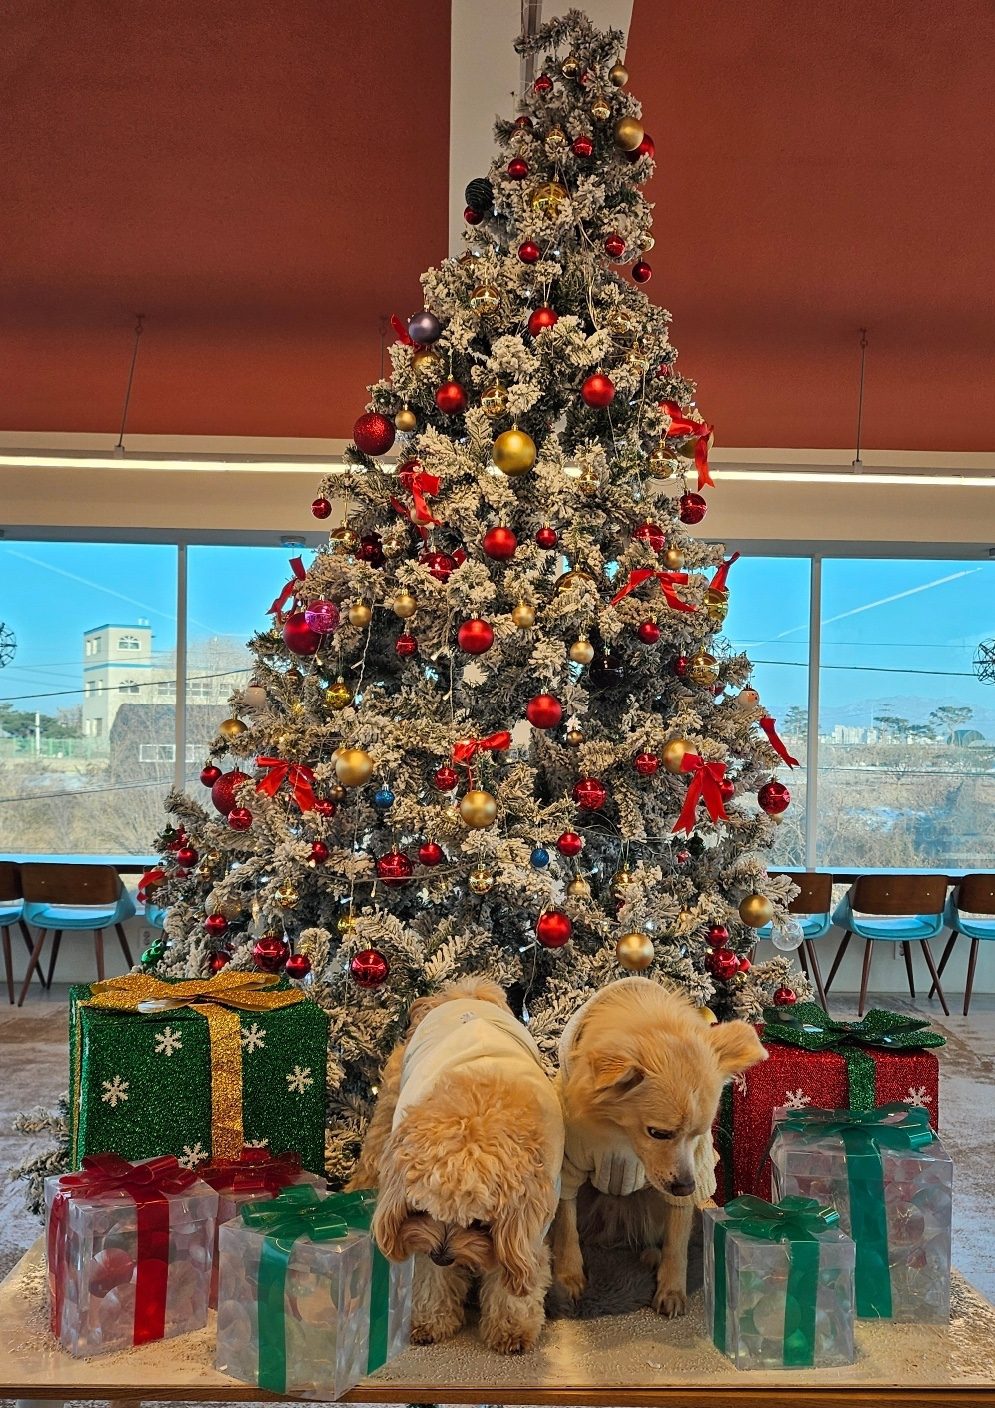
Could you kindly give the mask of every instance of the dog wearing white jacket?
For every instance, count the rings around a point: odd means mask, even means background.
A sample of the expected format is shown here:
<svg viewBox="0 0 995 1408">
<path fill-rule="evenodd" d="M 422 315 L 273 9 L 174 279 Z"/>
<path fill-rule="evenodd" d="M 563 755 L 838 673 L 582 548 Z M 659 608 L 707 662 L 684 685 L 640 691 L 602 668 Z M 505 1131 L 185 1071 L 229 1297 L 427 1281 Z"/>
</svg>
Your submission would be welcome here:
<svg viewBox="0 0 995 1408">
<path fill-rule="evenodd" d="M 485 980 L 467 978 L 413 1004 L 406 1041 L 393 1052 L 384 1070 L 378 1100 L 351 1187 L 380 1186 L 372 1233 L 386 1256 L 397 1261 L 416 1255 L 412 1340 L 421 1343 L 439 1342 L 456 1334 L 464 1322 L 466 1300 L 474 1279 L 479 1279 L 481 1337 L 490 1348 L 504 1353 L 528 1350 L 535 1344 L 544 1320 L 544 1297 L 550 1281 L 550 1257 L 544 1238 L 556 1210 L 564 1142 L 563 1119 L 557 1094 L 542 1068 L 535 1042 L 509 1009 L 500 986 Z"/>
</svg>

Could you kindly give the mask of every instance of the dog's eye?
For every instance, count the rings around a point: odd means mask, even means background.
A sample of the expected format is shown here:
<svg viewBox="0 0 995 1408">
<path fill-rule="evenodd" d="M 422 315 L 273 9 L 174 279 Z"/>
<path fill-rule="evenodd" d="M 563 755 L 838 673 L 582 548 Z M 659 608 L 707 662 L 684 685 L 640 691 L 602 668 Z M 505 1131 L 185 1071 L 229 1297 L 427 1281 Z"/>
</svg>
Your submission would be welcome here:
<svg viewBox="0 0 995 1408">
<path fill-rule="evenodd" d="M 650 1138 L 657 1140 L 670 1140 L 674 1138 L 674 1131 L 662 1129 L 654 1127 L 648 1127 L 646 1132 Z"/>
<path fill-rule="evenodd" d="M 485 1221 L 475 1219 L 470 1222 L 470 1229 L 482 1233 L 489 1234 L 491 1230 L 491 1224 Z"/>
</svg>

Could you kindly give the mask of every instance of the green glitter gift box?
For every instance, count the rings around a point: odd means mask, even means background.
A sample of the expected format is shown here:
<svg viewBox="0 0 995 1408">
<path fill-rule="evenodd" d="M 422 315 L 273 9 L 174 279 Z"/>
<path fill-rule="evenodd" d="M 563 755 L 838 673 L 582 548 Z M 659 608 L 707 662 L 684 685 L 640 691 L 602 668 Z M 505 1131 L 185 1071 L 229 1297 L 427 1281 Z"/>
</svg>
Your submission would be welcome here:
<svg viewBox="0 0 995 1408">
<path fill-rule="evenodd" d="M 174 980 L 136 974 L 70 990 L 70 1140 L 75 1168 L 87 1154 L 115 1153 L 131 1161 L 172 1154 L 189 1169 L 208 1158 L 238 1158 L 244 1146 L 264 1147 L 274 1154 L 297 1152 L 305 1170 L 324 1173 L 325 1081 L 328 1022 L 325 1013 L 303 993 L 271 975 L 223 971 L 212 979 Z"/>
</svg>

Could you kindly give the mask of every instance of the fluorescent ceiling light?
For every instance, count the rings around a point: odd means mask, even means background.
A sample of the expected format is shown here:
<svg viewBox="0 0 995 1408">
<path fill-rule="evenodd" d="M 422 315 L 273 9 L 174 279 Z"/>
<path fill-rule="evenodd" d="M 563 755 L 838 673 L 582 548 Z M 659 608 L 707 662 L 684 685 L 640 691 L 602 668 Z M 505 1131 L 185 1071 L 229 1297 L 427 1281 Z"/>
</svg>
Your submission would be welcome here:
<svg viewBox="0 0 995 1408">
<path fill-rule="evenodd" d="M 715 467 L 719 480 L 734 480 L 776 483 L 868 485 L 924 486 L 995 487 L 995 476 L 964 475 L 953 473 L 906 473 L 863 469 L 860 473 L 816 470 L 762 470 Z"/>
</svg>

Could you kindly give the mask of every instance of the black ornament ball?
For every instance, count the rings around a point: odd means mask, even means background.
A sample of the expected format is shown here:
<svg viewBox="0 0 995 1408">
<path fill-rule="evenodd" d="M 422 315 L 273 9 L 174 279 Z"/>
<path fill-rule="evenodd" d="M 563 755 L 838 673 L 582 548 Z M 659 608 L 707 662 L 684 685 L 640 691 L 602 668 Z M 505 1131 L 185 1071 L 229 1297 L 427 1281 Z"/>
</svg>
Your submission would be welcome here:
<svg viewBox="0 0 995 1408">
<path fill-rule="evenodd" d="M 488 214 L 493 207 L 494 194 L 492 184 L 487 178 L 479 177 L 470 181 L 465 190 L 465 199 L 468 207 L 481 214 Z"/>
<path fill-rule="evenodd" d="M 623 666 L 618 657 L 609 653 L 599 652 L 590 665 L 588 675 L 589 682 L 594 688 L 599 690 L 606 689 L 618 684 L 623 680 L 624 674 Z"/>
</svg>

